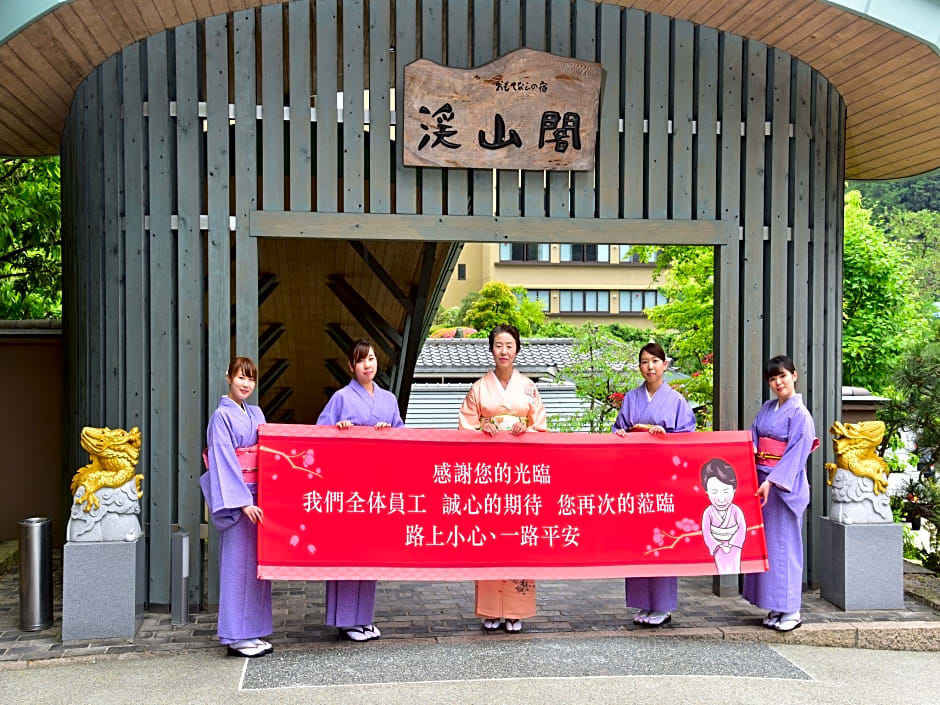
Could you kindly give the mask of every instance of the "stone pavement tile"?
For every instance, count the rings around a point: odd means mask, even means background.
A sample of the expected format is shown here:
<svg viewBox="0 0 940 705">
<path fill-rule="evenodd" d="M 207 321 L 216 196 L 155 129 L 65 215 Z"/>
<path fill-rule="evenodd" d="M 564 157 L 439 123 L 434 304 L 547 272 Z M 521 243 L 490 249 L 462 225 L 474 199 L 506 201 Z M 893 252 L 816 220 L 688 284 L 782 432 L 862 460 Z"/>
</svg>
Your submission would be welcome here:
<svg viewBox="0 0 940 705">
<path fill-rule="evenodd" d="M 888 625 L 880 624 L 858 624 L 858 647 L 863 648 L 889 650 L 907 650 L 940 651 L 940 623 L 933 621 L 927 622 L 907 622 Z"/>
<path fill-rule="evenodd" d="M 855 648 L 857 640 L 857 629 L 855 625 L 846 625 L 830 623 L 814 624 L 804 623 L 800 628 L 786 633 L 766 628 L 761 625 L 749 627 L 720 627 L 719 630 L 726 641 L 743 641 L 767 643 L 780 643 L 815 646 L 826 646 Z"/>
</svg>

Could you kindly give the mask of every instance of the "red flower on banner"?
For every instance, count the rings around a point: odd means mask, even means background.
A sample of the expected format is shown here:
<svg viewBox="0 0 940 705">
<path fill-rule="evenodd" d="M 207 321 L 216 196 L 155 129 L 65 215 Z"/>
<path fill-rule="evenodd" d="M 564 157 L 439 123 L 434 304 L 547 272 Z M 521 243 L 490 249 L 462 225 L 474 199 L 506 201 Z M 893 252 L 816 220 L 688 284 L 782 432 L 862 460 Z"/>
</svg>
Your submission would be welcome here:
<svg viewBox="0 0 940 705">
<path fill-rule="evenodd" d="M 612 407 L 617 408 L 621 408 L 625 395 L 625 393 L 614 392 L 609 395 L 608 401 Z"/>
</svg>

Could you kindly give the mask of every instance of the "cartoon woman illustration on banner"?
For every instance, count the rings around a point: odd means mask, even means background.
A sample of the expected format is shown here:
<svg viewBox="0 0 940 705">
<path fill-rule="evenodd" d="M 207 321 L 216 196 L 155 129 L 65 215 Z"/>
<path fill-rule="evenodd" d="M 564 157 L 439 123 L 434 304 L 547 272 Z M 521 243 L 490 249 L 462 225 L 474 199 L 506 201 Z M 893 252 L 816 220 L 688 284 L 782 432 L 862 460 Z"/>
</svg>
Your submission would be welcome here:
<svg viewBox="0 0 940 705">
<path fill-rule="evenodd" d="M 718 574 L 736 574 L 740 572 L 741 554 L 746 535 L 746 522 L 742 510 L 733 501 L 737 485 L 737 478 L 734 470 L 730 464 L 720 458 L 712 458 L 701 467 L 701 484 L 711 503 L 705 510 L 702 519 L 702 535 L 709 552 L 714 558 Z"/>
</svg>

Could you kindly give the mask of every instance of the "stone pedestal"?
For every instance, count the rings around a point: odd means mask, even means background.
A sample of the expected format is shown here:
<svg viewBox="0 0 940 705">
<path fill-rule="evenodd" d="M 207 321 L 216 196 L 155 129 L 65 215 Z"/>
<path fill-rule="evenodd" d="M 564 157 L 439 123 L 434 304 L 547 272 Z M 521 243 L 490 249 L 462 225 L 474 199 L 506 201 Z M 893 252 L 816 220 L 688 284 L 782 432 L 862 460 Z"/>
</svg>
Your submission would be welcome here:
<svg viewBox="0 0 940 705">
<path fill-rule="evenodd" d="M 144 568 L 145 550 L 143 537 L 132 541 L 82 542 L 66 542 L 63 554 L 63 595 L 62 640 L 66 641 L 113 637 L 134 637 L 142 619 L 145 599 Z"/>
<path fill-rule="evenodd" d="M 824 517 L 821 521 L 821 547 L 828 559 L 824 560 L 821 581 L 821 596 L 844 610 L 897 609 L 903 608 L 903 528 L 896 523 L 843 524 Z"/>
</svg>

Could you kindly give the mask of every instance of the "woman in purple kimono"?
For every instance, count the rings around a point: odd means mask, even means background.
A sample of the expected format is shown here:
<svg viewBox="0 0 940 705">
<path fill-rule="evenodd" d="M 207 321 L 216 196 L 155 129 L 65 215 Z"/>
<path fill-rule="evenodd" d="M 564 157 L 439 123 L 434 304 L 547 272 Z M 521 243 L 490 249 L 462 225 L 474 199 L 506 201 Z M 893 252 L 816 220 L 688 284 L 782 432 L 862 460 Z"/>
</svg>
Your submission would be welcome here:
<svg viewBox="0 0 940 705">
<path fill-rule="evenodd" d="M 619 436 L 624 436 L 629 432 L 647 432 L 655 436 L 664 437 L 668 433 L 694 431 L 696 425 L 694 413 L 685 399 L 668 385 L 663 379 L 668 363 L 664 350 L 658 343 L 649 343 L 641 349 L 639 357 L 639 368 L 645 382 L 625 395 L 618 416 L 611 430 Z M 633 617 L 634 623 L 658 626 L 671 621 L 671 611 L 677 607 L 678 595 L 678 581 L 676 577 L 626 578 L 626 604 L 639 610 Z"/>
<path fill-rule="evenodd" d="M 263 511 L 257 505 L 257 458 L 258 426 L 266 421 L 259 407 L 245 403 L 256 386 L 257 368 L 251 359 L 239 356 L 230 364 L 226 377 L 230 389 L 210 419 L 207 431 L 207 447 L 204 457 L 207 470 L 199 480 L 213 522 L 219 531 L 219 558 L 220 586 L 217 630 L 220 642 L 227 645 L 229 656 L 257 657 L 272 653 L 271 643 L 259 638 L 272 633 L 271 582 L 257 579 L 257 525 L 263 522 Z"/>
<path fill-rule="evenodd" d="M 743 512 L 733 501 L 737 483 L 735 471 L 730 464 L 720 458 L 713 458 L 705 463 L 701 469 L 701 485 L 711 503 L 704 511 L 701 524 L 704 542 L 715 561 L 718 574 L 740 574 L 741 551 L 746 537 L 747 526 Z"/>
<path fill-rule="evenodd" d="M 818 446 L 812 417 L 795 391 L 797 373 L 791 358 L 782 355 L 770 359 L 765 367 L 765 376 L 776 398 L 764 403 L 757 415 L 751 429 L 756 451 L 758 486 L 757 495 L 761 500 L 769 566 L 768 572 L 745 574 L 743 595 L 750 603 L 769 611 L 763 622 L 766 627 L 785 632 L 798 628 L 802 622 L 800 613 L 803 570 L 803 555 L 801 527 L 804 512 L 809 502 L 810 491 L 806 475 L 806 463 L 809 455 Z"/>
<path fill-rule="evenodd" d="M 348 365 L 353 377 L 346 386 L 333 394 L 317 420 L 317 425 L 333 425 L 344 430 L 354 426 L 372 426 L 378 429 L 404 426 L 400 416 L 397 401 L 393 394 L 380 388 L 374 381 L 377 368 L 377 361 L 371 342 L 359 339 L 353 344 L 348 357 Z M 382 632 L 373 624 L 377 580 L 333 580 L 326 582 L 326 625 L 339 627 L 340 637 L 357 643 L 379 638 Z"/>
</svg>

